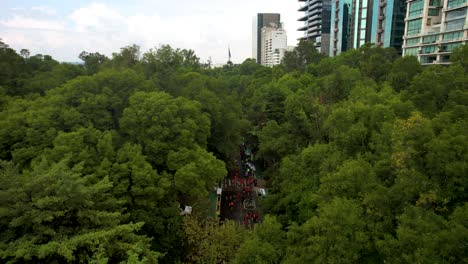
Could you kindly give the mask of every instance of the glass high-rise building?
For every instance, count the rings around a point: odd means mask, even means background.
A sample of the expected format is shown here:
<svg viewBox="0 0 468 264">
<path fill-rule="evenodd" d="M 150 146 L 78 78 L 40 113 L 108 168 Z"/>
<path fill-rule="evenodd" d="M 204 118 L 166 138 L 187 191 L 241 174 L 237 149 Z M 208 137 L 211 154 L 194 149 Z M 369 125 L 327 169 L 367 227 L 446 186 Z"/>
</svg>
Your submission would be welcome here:
<svg viewBox="0 0 468 264">
<path fill-rule="evenodd" d="M 335 0 L 332 2 L 331 25 L 331 38 L 330 53 L 329 51 L 330 56 L 335 56 L 353 47 L 352 35 L 353 31 L 352 24 L 354 22 L 352 8 L 353 0 Z"/>
<path fill-rule="evenodd" d="M 303 38 L 314 42 L 316 47 L 318 51 L 322 53 L 329 54 L 330 40 L 330 32 L 331 0 L 299 0 L 299 2 L 304 2 L 304 4 L 299 8 L 298 12 L 304 12 L 304 15 L 299 18 L 298 21 L 304 21 L 304 26 L 298 29 L 300 31 L 304 31 L 304 36 Z"/>
<path fill-rule="evenodd" d="M 373 0 L 333 0 L 331 7 L 332 20 L 331 31 L 332 33 L 330 49 L 330 55 L 335 56 L 342 52 L 352 48 L 358 48 L 368 42 L 372 42 L 373 14 Z"/>
<path fill-rule="evenodd" d="M 450 64 L 450 54 L 456 48 L 466 44 L 468 40 L 468 20 L 467 15 L 468 5 L 467 0 L 408 0 L 407 5 L 406 22 L 404 38 L 403 53 L 404 56 L 411 55 L 417 56 L 418 60 L 423 64 Z"/>
<path fill-rule="evenodd" d="M 402 52 L 403 36 L 405 27 L 406 5 L 406 0 L 374 0 L 373 15 L 373 22 L 371 42 L 377 46 L 386 47 L 394 47 L 400 55 Z"/>
<path fill-rule="evenodd" d="M 358 48 L 369 42 L 381 47 L 394 47 L 401 55 L 402 40 L 405 22 L 406 4 L 404 0 L 333 0 L 332 5 L 332 22 L 331 29 L 332 35 L 331 40 L 330 55 L 335 56 L 342 52 L 352 48 Z"/>
<path fill-rule="evenodd" d="M 371 42 L 372 30 L 373 0 L 354 0 L 352 4 L 352 9 L 354 20 L 352 24 L 353 34 L 352 40 L 353 42 L 353 48 L 358 48 L 363 45 L 367 42 Z"/>
</svg>

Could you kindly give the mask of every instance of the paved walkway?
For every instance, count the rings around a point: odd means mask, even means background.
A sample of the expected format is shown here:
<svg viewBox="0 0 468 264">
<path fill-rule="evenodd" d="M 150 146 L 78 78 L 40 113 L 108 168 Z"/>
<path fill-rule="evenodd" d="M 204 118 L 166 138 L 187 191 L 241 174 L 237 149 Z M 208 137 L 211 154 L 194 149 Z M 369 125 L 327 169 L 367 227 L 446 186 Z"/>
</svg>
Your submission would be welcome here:
<svg viewBox="0 0 468 264">
<path fill-rule="evenodd" d="M 248 228 L 252 228 L 254 224 L 260 221 L 260 216 L 258 212 L 258 196 L 256 190 L 256 186 L 257 180 L 255 174 L 255 166 L 249 162 L 250 158 L 250 155 L 246 155 L 244 151 L 241 151 L 240 160 L 235 171 L 230 171 L 225 179 L 221 182 L 220 187 L 222 188 L 221 205 L 220 220 L 223 221 L 228 219 L 236 221 L 240 224 L 244 225 Z"/>
</svg>

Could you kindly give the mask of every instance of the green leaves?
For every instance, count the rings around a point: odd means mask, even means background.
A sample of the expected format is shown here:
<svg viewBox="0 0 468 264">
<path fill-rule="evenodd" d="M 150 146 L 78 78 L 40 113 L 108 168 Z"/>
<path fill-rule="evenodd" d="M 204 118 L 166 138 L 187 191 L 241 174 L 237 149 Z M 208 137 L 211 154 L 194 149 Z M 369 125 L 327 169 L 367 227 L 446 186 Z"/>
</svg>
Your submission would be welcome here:
<svg viewBox="0 0 468 264">
<path fill-rule="evenodd" d="M 170 169 L 175 171 L 174 178 L 174 187 L 182 194 L 191 198 L 204 197 L 208 196 L 208 190 L 211 190 L 216 183 L 221 180 L 227 175 L 227 171 L 223 162 L 217 159 L 211 154 L 200 148 L 197 148 L 193 150 L 183 148 L 177 151 L 169 153 L 167 162 Z"/>
<path fill-rule="evenodd" d="M 32 171 L 21 175 L 15 172 L 9 164 L 4 164 L 0 174 L 1 182 L 11 181 L 8 185 L 0 190 L 2 219 L 1 223 L 0 256 L 3 260 L 14 262 L 28 261 L 67 262 L 73 261 L 86 262 L 95 257 L 111 259 L 115 261 L 125 260 L 127 256 L 123 253 L 139 247 L 138 255 L 156 259 L 157 254 L 149 250 L 149 239 L 135 234 L 141 227 L 142 223 L 134 224 L 130 223 L 124 224 L 125 217 L 121 212 L 120 205 L 110 192 L 112 185 L 108 178 L 96 181 L 90 176 L 82 176 L 79 169 L 70 170 L 63 161 L 49 167 L 45 161 L 34 167 Z"/>
<path fill-rule="evenodd" d="M 291 241 L 285 263 L 359 263 L 366 260 L 364 256 L 370 253 L 371 247 L 369 234 L 366 230 L 366 224 L 363 218 L 363 211 L 356 201 L 346 199 L 334 198 L 331 202 L 321 205 L 318 210 L 318 216 L 310 219 L 300 227 L 293 227 L 287 238 Z"/>
<path fill-rule="evenodd" d="M 157 165 L 161 165 L 165 163 L 166 157 L 170 150 L 176 150 L 183 147 L 192 148 L 198 146 L 206 146 L 208 135 L 209 137 L 210 123 L 208 116 L 200 112 L 200 103 L 181 98 L 173 98 L 168 94 L 161 92 L 146 93 L 140 92 L 133 95 L 130 99 L 130 106 L 124 112 L 121 122 L 122 131 L 131 139 L 137 143 L 143 145 L 143 152 L 148 156 L 150 161 Z"/>
<path fill-rule="evenodd" d="M 428 262 L 447 263 L 461 263 L 467 260 L 466 253 L 463 246 L 467 240 L 468 231 L 466 223 L 466 204 L 455 210 L 453 214 L 446 220 L 442 217 L 437 215 L 433 212 L 420 208 L 409 206 L 399 218 L 400 225 L 397 230 L 396 239 L 388 235 L 385 240 L 380 243 L 382 250 L 387 256 L 389 260 L 395 263 L 424 263 Z M 461 214 L 465 214 L 465 221 L 460 218 Z"/>
<path fill-rule="evenodd" d="M 98 53 L 81 53 L 85 66 L 61 64 L 46 55 L 30 55 L 26 49 L 20 55 L 0 41 L 0 160 L 0 192 L 0 263 L 178 263 L 183 261 L 193 263 L 466 263 L 467 225 L 467 132 L 468 101 L 465 47 L 453 53 L 454 65 L 422 68 L 414 57 L 397 58 L 393 49 L 375 48 L 368 44 L 333 58 L 323 58 L 309 42 L 301 41 L 295 50 L 287 53 L 281 66 L 266 68 L 248 59 L 241 65 L 231 64 L 221 68 L 202 67 L 194 51 L 177 49 L 164 45 L 142 54 L 137 45 L 124 47 L 110 59 Z M 238 168 L 239 147 L 243 141 L 255 153 L 257 170 L 267 181 L 268 195 L 259 205 L 263 222 L 250 231 L 232 222 L 218 223 L 192 217 L 179 217 L 177 204 L 200 205 L 218 181 L 227 175 L 226 167 Z M 202 206 L 194 206 L 194 215 L 207 215 L 199 211 Z"/>
<path fill-rule="evenodd" d="M 253 232 L 244 242 L 240 247 L 232 263 L 281 263 L 285 253 L 284 243 L 286 242 L 285 237 L 285 232 L 281 229 L 282 227 L 273 216 L 266 215 L 264 221 L 260 224 L 256 225 Z"/>
</svg>

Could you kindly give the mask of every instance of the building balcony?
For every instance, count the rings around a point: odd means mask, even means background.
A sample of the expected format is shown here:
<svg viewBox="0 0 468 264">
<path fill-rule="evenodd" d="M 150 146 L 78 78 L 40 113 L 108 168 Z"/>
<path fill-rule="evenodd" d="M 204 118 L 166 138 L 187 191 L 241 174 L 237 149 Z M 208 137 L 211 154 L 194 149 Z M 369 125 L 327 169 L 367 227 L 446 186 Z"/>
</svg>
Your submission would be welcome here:
<svg viewBox="0 0 468 264">
<path fill-rule="evenodd" d="M 442 55 L 449 54 L 453 53 L 451 52 L 453 51 L 440 50 L 438 53 Z"/>
<path fill-rule="evenodd" d="M 307 15 L 304 16 L 299 18 L 298 21 L 307 21 L 308 17 Z"/>
<path fill-rule="evenodd" d="M 308 5 L 305 5 L 301 7 L 297 10 L 300 12 L 306 12 L 308 9 Z"/>
<path fill-rule="evenodd" d="M 378 19 L 380 20 L 384 20 L 385 18 L 385 16 L 379 16 Z"/>
<path fill-rule="evenodd" d="M 311 16 L 315 15 L 322 14 L 322 9 L 316 9 L 314 10 L 309 10 L 308 15 Z"/>
<path fill-rule="evenodd" d="M 438 50 L 431 51 L 427 51 L 419 50 L 418 53 L 419 55 L 424 56 L 433 55 L 437 55 L 438 52 L 439 54 Z"/>
<path fill-rule="evenodd" d="M 321 4 L 323 3 L 317 3 L 311 6 L 309 6 L 309 10 L 312 10 L 321 9 L 323 5 Z"/>
<path fill-rule="evenodd" d="M 306 31 L 308 28 L 308 26 L 306 25 L 297 29 L 299 30 L 297 31 Z"/>
<path fill-rule="evenodd" d="M 424 43 L 420 43 L 419 46 L 422 46 L 420 47 L 425 46 L 438 45 L 439 43 L 439 41 L 437 40 L 433 42 Z"/>
<path fill-rule="evenodd" d="M 441 32 L 441 31 L 440 27 L 434 27 L 430 29 L 429 29 L 421 34 L 425 35 L 436 34 L 437 34 Z"/>
<path fill-rule="evenodd" d="M 309 33 L 316 33 L 316 32 L 321 30 L 321 27 L 319 26 L 315 26 L 317 27 L 310 27 L 308 30 Z"/>
<path fill-rule="evenodd" d="M 310 26 L 308 27 L 312 27 L 315 26 L 320 25 L 322 24 L 322 20 L 321 19 L 313 21 L 311 22 L 310 20 L 308 24 Z"/>
<path fill-rule="evenodd" d="M 320 20 L 322 19 L 322 15 L 320 13 L 319 15 L 316 15 L 309 17 L 308 21 L 309 19 L 309 21 Z"/>
<path fill-rule="evenodd" d="M 320 36 L 321 36 L 321 32 L 319 31 L 317 32 L 308 32 L 307 37 L 309 39 L 314 39 Z"/>
</svg>

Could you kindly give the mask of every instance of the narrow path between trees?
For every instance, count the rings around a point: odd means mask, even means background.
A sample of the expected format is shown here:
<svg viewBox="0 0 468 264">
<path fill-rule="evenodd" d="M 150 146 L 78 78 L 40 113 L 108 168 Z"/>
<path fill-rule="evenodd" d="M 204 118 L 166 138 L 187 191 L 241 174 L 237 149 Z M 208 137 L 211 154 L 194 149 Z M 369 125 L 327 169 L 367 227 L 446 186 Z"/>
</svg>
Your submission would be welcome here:
<svg viewBox="0 0 468 264">
<path fill-rule="evenodd" d="M 233 220 L 248 228 L 252 228 L 254 224 L 260 222 L 261 218 L 258 206 L 258 180 L 256 176 L 256 168 L 253 162 L 253 155 L 249 149 L 244 145 L 242 146 L 239 157 L 236 161 L 236 169 L 233 171 L 229 171 L 227 176 L 221 183 L 219 187 L 222 189 L 221 196 L 220 221 Z"/>
</svg>

